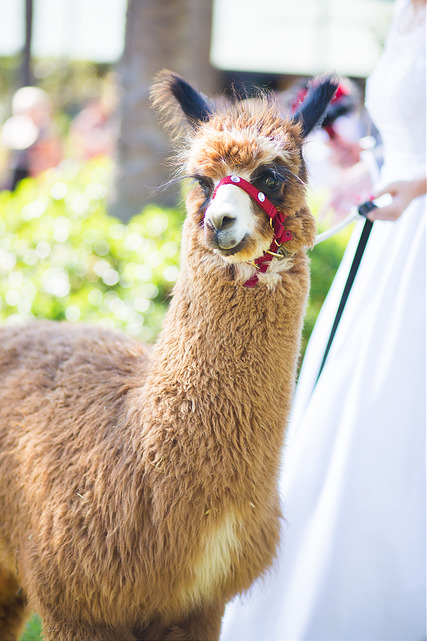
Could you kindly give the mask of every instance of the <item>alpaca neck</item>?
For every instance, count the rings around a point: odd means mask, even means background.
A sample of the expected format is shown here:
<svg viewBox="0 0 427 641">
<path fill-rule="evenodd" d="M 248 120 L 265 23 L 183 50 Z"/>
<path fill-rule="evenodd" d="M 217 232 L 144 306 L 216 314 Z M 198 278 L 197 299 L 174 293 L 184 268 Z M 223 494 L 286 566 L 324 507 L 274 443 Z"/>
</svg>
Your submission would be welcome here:
<svg viewBox="0 0 427 641">
<path fill-rule="evenodd" d="M 165 577 L 177 566 L 176 549 L 180 549 L 183 566 L 169 580 L 183 576 L 179 592 L 185 603 L 212 594 L 230 573 L 240 554 L 249 554 L 247 568 L 227 585 L 227 596 L 250 584 L 272 558 L 278 536 L 277 478 L 286 418 L 290 410 L 302 319 L 308 286 L 308 270 L 305 255 L 300 255 L 274 291 L 261 286 L 251 289 L 226 278 L 224 270 L 210 270 L 199 260 L 195 269 L 189 264 L 184 265 L 143 385 L 129 399 L 133 440 L 128 457 L 122 460 L 123 474 L 119 476 L 125 502 L 129 487 L 134 487 L 133 495 L 139 497 L 130 508 L 132 515 L 126 526 L 142 549 L 158 546 L 151 556 L 158 559 L 157 570 Z M 154 538 L 152 528 L 141 528 L 141 515 L 148 511 L 157 531 Z M 262 558 L 253 559 L 252 550 L 261 546 L 264 551 Z"/>
<path fill-rule="evenodd" d="M 147 420 L 151 421 L 154 415 L 172 414 L 170 430 L 187 433 L 193 429 L 198 439 L 214 437 L 225 444 L 236 431 L 249 437 L 253 432 L 268 429 L 270 433 L 268 447 L 275 441 L 279 449 L 286 417 L 289 411 L 293 390 L 303 316 L 308 286 L 307 260 L 301 254 L 273 292 L 262 285 L 250 290 L 231 280 L 227 280 L 224 270 L 210 270 L 199 262 L 194 270 L 191 264 L 185 264 L 155 350 L 151 370 L 147 379 Z"/>
</svg>

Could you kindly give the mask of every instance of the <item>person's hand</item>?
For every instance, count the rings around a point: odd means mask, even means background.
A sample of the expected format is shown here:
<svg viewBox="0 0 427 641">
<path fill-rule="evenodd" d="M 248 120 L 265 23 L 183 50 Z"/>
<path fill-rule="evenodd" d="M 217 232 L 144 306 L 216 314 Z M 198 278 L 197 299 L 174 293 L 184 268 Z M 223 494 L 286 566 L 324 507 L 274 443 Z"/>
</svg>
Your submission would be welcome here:
<svg viewBox="0 0 427 641">
<path fill-rule="evenodd" d="M 368 168 L 362 161 L 347 170 L 340 179 L 340 184 L 335 186 L 333 190 L 333 195 L 327 204 L 326 204 L 320 217 L 326 215 L 328 211 L 333 210 L 336 218 L 341 218 L 348 214 L 352 207 L 369 199 L 373 187 L 371 177 Z"/>
<path fill-rule="evenodd" d="M 397 181 L 389 184 L 373 195 L 374 199 L 386 194 L 390 194 L 392 198 L 392 202 L 388 205 L 383 207 L 379 207 L 368 214 L 367 218 L 373 222 L 378 220 L 385 221 L 396 221 L 414 199 L 426 193 L 426 180 L 423 176 L 423 178 L 406 181 Z"/>
<path fill-rule="evenodd" d="M 348 140 L 336 132 L 334 137 L 329 140 L 327 144 L 331 152 L 331 161 L 343 168 L 349 168 L 359 162 L 362 149 L 358 141 L 354 141 Z"/>
</svg>

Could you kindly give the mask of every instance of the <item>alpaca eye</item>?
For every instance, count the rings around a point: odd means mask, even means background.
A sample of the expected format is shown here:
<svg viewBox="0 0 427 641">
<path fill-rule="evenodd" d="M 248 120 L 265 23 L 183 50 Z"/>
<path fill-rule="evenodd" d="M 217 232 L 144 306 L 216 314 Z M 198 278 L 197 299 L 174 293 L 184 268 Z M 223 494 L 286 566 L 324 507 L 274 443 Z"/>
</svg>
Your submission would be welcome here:
<svg viewBox="0 0 427 641">
<path fill-rule="evenodd" d="M 201 188 L 205 197 L 208 198 L 211 196 L 212 192 L 212 186 L 211 182 L 207 178 L 200 176 L 194 176 L 194 178 L 198 184 Z"/>
<path fill-rule="evenodd" d="M 262 191 L 265 191 L 267 195 L 270 194 L 273 196 L 277 196 L 279 192 L 283 182 L 283 178 L 274 171 L 272 170 L 264 170 L 255 178 L 254 183 L 256 187 Z"/>
<path fill-rule="evenodd" d="M 273 192 L 278 190 L 280 188 L 281 182 L 278 178 L 271 174 L 264 175 L 261 179 L 262 184 L 264 185 L 266 189 Z"/>
</svg>

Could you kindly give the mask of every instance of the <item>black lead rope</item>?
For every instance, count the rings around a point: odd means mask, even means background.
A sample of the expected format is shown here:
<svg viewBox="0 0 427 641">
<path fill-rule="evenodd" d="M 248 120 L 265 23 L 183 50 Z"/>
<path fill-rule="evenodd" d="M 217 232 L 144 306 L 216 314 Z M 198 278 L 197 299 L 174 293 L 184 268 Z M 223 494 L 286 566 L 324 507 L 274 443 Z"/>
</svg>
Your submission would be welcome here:
<svg viewBox="0 0 427 641">
<path fill-rule="evenodd" d="M 316 380 L 314 387 L 315 387 L 319 379 L 325 364 L 332 344 L 339 324 L 352 287 L 364 253 L 370 234 L 372 230 L 373 224 L 370 220 L 366 219 L 358 244 L 344 289 L 341 298 L 328 340 Z M 359 206 L 358 210 L 360 215 L 366 218 L 370 211 L 376 208 L 376 205 L 370 201 L 368 201 Z"/>
</svg>

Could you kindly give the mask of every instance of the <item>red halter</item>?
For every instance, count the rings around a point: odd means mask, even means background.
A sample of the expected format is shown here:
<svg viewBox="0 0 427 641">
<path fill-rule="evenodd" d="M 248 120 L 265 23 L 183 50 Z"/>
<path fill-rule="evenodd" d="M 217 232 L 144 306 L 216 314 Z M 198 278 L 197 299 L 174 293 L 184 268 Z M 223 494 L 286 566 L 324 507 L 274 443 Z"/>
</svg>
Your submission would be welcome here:
<svg viewBox="0 0 427 641">
<path fill-rule="evenodd" d="M 222 179 L 218 184 L 213 194 L 212 199 L 213 200 L 219 187 L 223 185 L 230 184 L 241 188 L 254 200 L 269 217 L 271 226 L 274 232 L 274 236 L 269 250 L 265 251 L 263 255 L 251 262 L 260 273 L 265 273 L 273 257 L 282 257 L 278 252 L 281 244 L 288 241 L 292 240 L 292 233 L 288 230 L 284 230 L 284 223 L 287 217 L 272 204 L 267 198 L 264 193 L 260 191 L 249 182 L 239 176 L 231 175 Z M 243 286 L 251 288 L 255 287 L 258 281 L 258 274 L 256 273 L 252 277 L 245 282 Z"/>
</svg>

